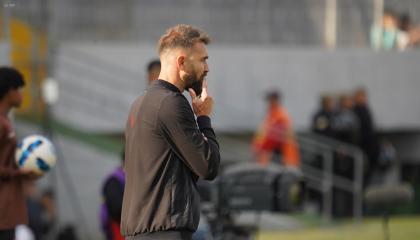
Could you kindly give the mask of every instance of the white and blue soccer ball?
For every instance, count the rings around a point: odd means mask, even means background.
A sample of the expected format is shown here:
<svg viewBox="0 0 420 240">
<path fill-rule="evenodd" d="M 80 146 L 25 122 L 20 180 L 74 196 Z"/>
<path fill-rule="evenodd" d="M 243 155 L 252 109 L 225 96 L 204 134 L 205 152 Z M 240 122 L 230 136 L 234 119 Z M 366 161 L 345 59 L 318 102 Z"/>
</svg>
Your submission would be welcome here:
<svg viewBox="0 0 420 240">
<path fill-rule="evenodd" d="M 42 175 L 48 171 L 55 166 L 56 162 L 56 154 L 54 146 L 50 140 L 43 136 L 39 135 L 32 135 L 24 138 L 18 145 L 15 154 L 15 159 L 16 163 L 20 169 L 26 170 L 30 170 L 37 174 Z"/>
</svg>

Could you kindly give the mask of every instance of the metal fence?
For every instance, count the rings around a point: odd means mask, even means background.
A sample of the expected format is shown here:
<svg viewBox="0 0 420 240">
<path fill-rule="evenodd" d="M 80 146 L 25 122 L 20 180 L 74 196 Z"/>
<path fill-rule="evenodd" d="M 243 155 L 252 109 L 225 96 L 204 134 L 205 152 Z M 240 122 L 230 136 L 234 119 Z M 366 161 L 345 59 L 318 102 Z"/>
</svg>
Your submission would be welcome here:
<svg viewBox="0 0 420 240">
<path fill-rule="evenodd" d="M 236 0 L 180 0 L 176 1 L 164 0 L 140 0 L 136 1 L 130 0 L 117 1 L 111 0 L 75 1 L 57 0 L 2 0 L 8 3 L 13 3 L 9 9 L 14 16 L 25 20 L 38 28 L 49 29 L 51 34 L 56 40 L 125 41 L 138 41 L 155 42 L 166 28 L 177 23 L 186 23 L 196 25 L 208 31 L 217 44 L 262 44 L 279 45 L 289 47 L 297 46 L 314 47 L 364 47 L 369 45 L 369 31 L 375 17 L 375 12 L 379 8 L 391 8 L 401 13 L 409 13 L 415 23 L 419 21 L 420 2 L 415 0 Z"/>
</svg>

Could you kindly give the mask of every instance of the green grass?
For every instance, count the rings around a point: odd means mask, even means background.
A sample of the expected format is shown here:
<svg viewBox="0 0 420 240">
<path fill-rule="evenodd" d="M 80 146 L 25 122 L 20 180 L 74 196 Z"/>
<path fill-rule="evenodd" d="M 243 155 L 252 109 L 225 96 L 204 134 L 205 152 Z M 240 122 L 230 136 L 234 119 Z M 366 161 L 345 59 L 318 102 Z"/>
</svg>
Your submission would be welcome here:
<svg viewBox="0 0 420 240">
<path fill-rule="evenodd" d="M 382 220 L 378 218 L 379 219 L 368 219 L 359 224 L 347 223 L 342 223 L 337 225 L 325 227 L 312 227 L 304 229 L 292 231 L 268 231 L 259 233 L 257 237 L 258 240 L 334 240 L 380 240 L 384 239 Z M 420 240 L 420 217 L 391 217 L 389 224 L 390 234 L 390 240 Z"/>
</svg>

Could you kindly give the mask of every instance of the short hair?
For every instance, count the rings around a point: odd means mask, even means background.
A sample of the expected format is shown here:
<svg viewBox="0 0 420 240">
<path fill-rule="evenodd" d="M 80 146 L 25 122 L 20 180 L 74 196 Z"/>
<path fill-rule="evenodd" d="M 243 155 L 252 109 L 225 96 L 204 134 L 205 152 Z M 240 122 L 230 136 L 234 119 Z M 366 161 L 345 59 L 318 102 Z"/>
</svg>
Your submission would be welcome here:
<svg viewBox="0 0 420 240">
<path fill-rule="evenodd" d="M 156 59 L 151 61 L 147 64 L 147 71 L 149 72 L 154 68 L 156 67 L 161 68 L 161 64 L 160 60 Z"/>
<path fill-rule="evenodd" d="M 367 91 L 365 87 L 358 87 L 354 90 L 354 94 L 367 94 Z"/>
<path fill-rule="evenodd" d="M 327 103 L 331 101 L 332 102 L 334 102 L 334 99 L 332 95 L 328 94 L 324 94 L 320 96 L 320 104 L 322 107 L 326 107 Z"/>
<path fill-rule="evenodd" d="M 339 99 L 338 100 L 341 105 L 345 100 L 350 99 L 351 99 L 351 95 L 346 93 L 341 94 L 339 95 Z"/>
<path fill-rule="evenodd" d="M 23 87 L 25 84 L 24 79 L 21 73 L 15 69 L 11 67 L 0 67 L 0 99 L 1 99 L 10 91 L 8 90 L 17 89 Z"/>
<path fill-rule="evenodd" d="M 158 51 L 159 55 L 163 53 L 166 49 L 182 48 L 187 49 L 192 47 L 197 42 L 202 42 L 206 45 L 210 43 L 210 39 L 207 33 L 198 28 L 188 25 L 184 24 L 180 24 L 173 27 L 169 28 L 166 32 L 160 39 L 158 45 Z"/>
<path fill-rule="evenodd" d="M 386 9 L 384 9 L 383 14 L 383 15 L 387 15 L 395 17 L 397 17 L 397 14 L 395 10 L 388 8 Z"/>
<path fill-rule="evenodd" d="M 266 93 L 266 97 L 265 97 L 267 101 L 281 101 L 282 99 L 282 93 L 278 90 L 271 90 Z"/>
<path fill-rule="evenodd" d="M 405 14 L 401 14 L 399 18 L 399 26 L 400 30 L 405 31 L 409 31 L 409 27 L 410 27 L 412 20 L 411 22 L 411 18 L 409 14 L 407 13 L 403 13 Z"/>
</svg>

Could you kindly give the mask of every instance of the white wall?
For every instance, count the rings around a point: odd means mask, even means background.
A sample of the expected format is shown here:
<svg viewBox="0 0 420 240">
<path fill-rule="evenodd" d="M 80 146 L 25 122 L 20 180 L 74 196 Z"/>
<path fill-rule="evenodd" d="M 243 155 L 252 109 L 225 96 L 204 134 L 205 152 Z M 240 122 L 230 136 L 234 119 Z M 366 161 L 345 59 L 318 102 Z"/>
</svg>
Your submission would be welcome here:
<svg viewBox="0 0 420 240">
<path fill-rule="evenodd" d="M 282 89 L 285 98 L 284 103 L 289 110 L 295 126 L 299 131 L 308 129 L 311 117 L 317 107 L 319 95 L 326 92 L 338 92 L 349 91 L 359 86 L 364 86 L 369 90 L 371 104 L 375 119 L 380 127 L 386 129 L 420 129 L 420 109 L 415 105 L 420 103 L 420 52 L 373 52 L 367 49 L 328 51 L 313 49 L 283 49 L 271 47 L 247 46 L 232 47 L 209 45 L 210 71 L 208 78 L 210 91 L 214 96 L 216 104 L 213 119 L 214 126 L 220 131 L 253 130 L 257 126 L 265 111 L 263 97 L 266 90 L 273 88 Z M 148 61 L 156 56 L 155 46 L 148 44 L 108 44 L 97 42 L 95 43 L 68 43 L 61 46 L 57 60 L 56 76 L 61 86 L 61 98 L 54 110 L 58 118 L 69 123 L 91 131 L 119 131 L 123 130 L 130 103 L 145 87 L 145 67 Z"/>
</svg>

